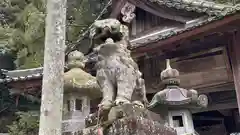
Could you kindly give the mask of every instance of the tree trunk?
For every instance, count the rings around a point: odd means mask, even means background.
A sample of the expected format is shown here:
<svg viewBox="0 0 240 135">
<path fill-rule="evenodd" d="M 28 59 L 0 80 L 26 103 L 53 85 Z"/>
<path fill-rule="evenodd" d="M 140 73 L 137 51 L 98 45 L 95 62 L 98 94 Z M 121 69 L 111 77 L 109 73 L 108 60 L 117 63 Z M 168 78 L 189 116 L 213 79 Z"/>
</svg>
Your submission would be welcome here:
<svg viewBox="0 0 240 135">
<path fill-rule="evenodd" d="M 62 110 L 63 98 L 63 83 L 64 85 L 63 78 L 64 71 L 65 45 L 65 33 L 66 11 L 66 0 L 48 0 L 47 3 L 46 31 L 45 38 L 44 66 L 43 77 L 42 92 L 41 111 L 40 122 L 39 135 L 61 135 Z"/>
</svg>

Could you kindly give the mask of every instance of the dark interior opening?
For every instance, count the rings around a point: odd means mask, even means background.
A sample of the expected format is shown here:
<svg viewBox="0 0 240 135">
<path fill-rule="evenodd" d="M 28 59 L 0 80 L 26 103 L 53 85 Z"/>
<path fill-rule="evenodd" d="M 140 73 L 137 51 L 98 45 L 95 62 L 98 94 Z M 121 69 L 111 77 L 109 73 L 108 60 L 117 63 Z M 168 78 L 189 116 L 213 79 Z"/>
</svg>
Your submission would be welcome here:
<svg viewBox="0 0 240 135">
<path fill-rule="evenodd" d="M 82 100 L 78 99 L 76 99 L 75 108 L 77 110 L 82 111 Z"/>
<path fill-rule="evenodd" d="M 67 110 L 70 111 L 70 100 L 67 100 Z"/>
<path fill-rule="evenodd" d="M 183 120 L 182 116 L 173 116 L 173 119 L 174 127 L 183 127 Z"/>
</svg>

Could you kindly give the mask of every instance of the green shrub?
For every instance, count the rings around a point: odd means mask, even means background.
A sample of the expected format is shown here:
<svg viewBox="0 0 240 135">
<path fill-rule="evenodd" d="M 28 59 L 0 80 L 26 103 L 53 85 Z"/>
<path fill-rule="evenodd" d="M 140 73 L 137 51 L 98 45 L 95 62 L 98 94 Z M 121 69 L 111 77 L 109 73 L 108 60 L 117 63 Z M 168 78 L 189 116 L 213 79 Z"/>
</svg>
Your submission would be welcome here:
<svg viewBox="0 0 240 135">
<path fill-rule="evenodd" d="M 20 117 L 15 121 L 14 120 L 13 124 L 8 126 L 9 130 L 9 135 L 36 135 L 38 134 L 39 126 L 39 113 L 35 112 L 19 112 L 16 114 Z"/>
</svg>

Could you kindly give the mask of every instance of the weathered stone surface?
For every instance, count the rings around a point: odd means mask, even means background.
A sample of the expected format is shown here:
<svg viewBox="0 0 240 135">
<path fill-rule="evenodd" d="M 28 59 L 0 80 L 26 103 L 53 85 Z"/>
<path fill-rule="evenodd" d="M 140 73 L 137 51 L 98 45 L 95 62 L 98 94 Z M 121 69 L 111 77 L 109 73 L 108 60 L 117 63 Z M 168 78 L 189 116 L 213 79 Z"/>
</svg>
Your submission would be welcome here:
<svg viewBox="0 0 240 135">
<path fill-rule="evenodd" d="M 180 80 L 178 79 L 179 75 L 179 74 L 178 70 L 174 69 L 171 68 L 169 59 L 166 63 L 167 67 L 164 71 L 161 72 L 161 78 L 164 84 L 166 85 L 164 89 L 155 94 L 148 108 L 152 110 L 153 111 L 158 109 L 153 109 L 161 107 L 160 108 L 164 107 L 170 109 L 189 109 L 194 108 L 207 107 L 208 103 L 208 101 L 207 96 L 203 95 L 198 95 L 198 92 L 195 90 L 191 89 L 189 90 L 179 87 L 180 85 Z"/>
<path fill-rule="evenodd" d="M 97 98 L 101 96 L 101 93 L 95 77 L 88 73 L 84 71 L 85 64 L 84 61 L 85 57 L 84 57 L 83 53 L 82 53 L 78 51 L 72 51 L 74 52 L 70 52 L 68 56 L 67 65 L 70 70 L 68 72 L 64 73 L 64 98 L 63 113 L 62 130 L 63 134 L 71 134 L 84 128 L 85 128 L 85 120 L 86 116 L 88 116 L 90 112 L 90 99 L 92 99 Z"/>
<path fill-rule="evenodd" d="M 84 129 L 85 127 L 84 118 L 78 117 L 80 118 L 77 118 L 65 120 L 62 121 L 62 132 L 65 133 L 70 132 L 79 131 L 79 129 Z"/>
<path fill-rule="evenodd" d="M 98 85 L 95 77 L 92 76 L 86 72 L 79 68 L 73 68 L 64 74 L 64 86 L 65 90 L 64 91 L 65 93 L 74 92 L 80 93 L 83 97 L 85 94 L 85 96 L 97 98 L 101 97 L 101 95 L 102 95 Z"/>
<path fill-rule="evenodd" d="M 101 116 L 101 120 L 100 122 L 105 126 L 116 120 L 120 118 L 127 117 L 131 117 L 133 118 L 138 117 L 145 118 L 147 119 L 156 121 L 161 122 L 162 125 L 163 123 L 163 121 L 160 115 L 152 112 L 144 108 L 139 107 L 138 105 L 130 104 L 125 104 L 123 105 L 115 106 L 111 108 L 112 109 L 103 113 L 101 113 L 100 118 Z M 86 127 L 88 127 L 93 126 L 97 124 L 99 118 L 98 117 L 98 112 L 95 113 L 88 116 L 90 117 L 87 117 L 85 123 L 86 121 Z"/>
<path fill-rule="evenodd" d="M 136 117 L 125 117 L 121 119 L 115 120 L 109 127 L 104 130 L 102 135 L 176 135 L 176 133 L 174 129 L 165 126 L 156 121 L 151 120 L 138 116 Z M 91 128 L 87 128 L 82 131 L 77 133 L 77 135 L 99 135 L 99 129 L 101 129 L 102 128 L 94 127 L 89 127 Z"/>
<path fill-rule="evenodd" d="M 167 68 L 163 71 L 161 73 L 161 78 L 164 84 L 165 84 L 165 88 L 154 95 L 153 99 L 148 107 L 151 111 L 161 114 L 163 116 L 170 127 L 174 127 L 177 132 L 178 135 L 195 135 L 198 133 L 195 133 L 193 121 L 192 116 L 189 109 L 201 107 L 206 107 L 208 103 L 207 98 L 204 94 L 199 96 L 197 91 L 192 89 L 188 90 L 180 87 L 179 73 L 178 70 L 174 69 L 171 68 L 169 59 L 168 61 L 167 59 L 166 64 Z M 179 120 L 175 120 L 176 116 L 180 118 Z"/>
<path fill-rule="evenodd" d="M 98 83 L 97 85 L 97 81 L 95 77 L 88 73 L 83 70 L 85 66 L 84 60 L 85 60 L 84 54 L 78 51 L 74 51 L 70 53 L 69 52 L 68 58 L 67 65 L 70 70 L 68 72 L 64 73 L 64 92 L 67 93 L 77 93 L 82 95 L 80 96 L 86 96 L 92 98 L 98 98 L 102 96 Z"/>
<path fill-rule="evenodd" d="M 93 49 L 98 55 L 96 67 L 97 71 L 96 76 L 98 83 L 103 94 L 103 98 L 101 103 L 99 106 L 103 109 L 110 109 L 114 104 L 117 105 L 129 103 L 136 101 L 143 106 L 147 104 L 148 102 L 146 97 L 146 93 L 144 81 L 142 78 L 142 73 L 140 72 L 136 63 L 131 57 L 130 50 L 127 49 L 128 43 L 128 33 L 124 33 L 129 29 L 122 24 L 116 19 L 106 19 L 104 20 L 99 20 L 94 23 L 93 31 L 90 34 L 95 41 L 103 41 Z"/>
</svg>

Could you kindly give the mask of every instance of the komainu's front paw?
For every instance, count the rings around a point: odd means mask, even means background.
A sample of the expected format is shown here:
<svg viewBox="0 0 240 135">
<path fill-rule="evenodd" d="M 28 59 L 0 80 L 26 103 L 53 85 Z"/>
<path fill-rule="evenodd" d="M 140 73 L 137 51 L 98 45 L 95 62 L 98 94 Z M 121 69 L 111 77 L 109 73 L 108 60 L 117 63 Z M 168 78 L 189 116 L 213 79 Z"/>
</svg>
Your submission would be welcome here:
<svg viewBox="0 0 240 135">
<path fill-rule="evenodd" d="M 103 100 L 98 106 L 100 109 L 105 110 L 110 110 L 113 105 L 112 101 L 108 100 Z"/>
<path fill-rule="evenodd" d="M 133 101 L 133 105 L 139 107 L 140 108 L 144 108 L 145 107 L 144 104 L 140 101 Z"/>
<path fill-rule="evenodd" d="M 126 99 L 121 98 L 117 98 L 115 101 L 115 105 L 118 106 L 119 105 L 130 104 L 130 101 Z"/>
</svg>

